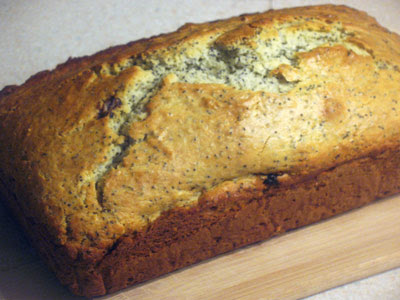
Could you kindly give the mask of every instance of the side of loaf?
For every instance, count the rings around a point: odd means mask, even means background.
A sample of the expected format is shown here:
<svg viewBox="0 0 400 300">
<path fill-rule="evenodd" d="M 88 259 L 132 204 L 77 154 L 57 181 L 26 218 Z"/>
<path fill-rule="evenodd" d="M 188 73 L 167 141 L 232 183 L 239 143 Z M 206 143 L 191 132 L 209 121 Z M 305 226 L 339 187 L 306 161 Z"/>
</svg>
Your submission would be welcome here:
<svg viewBox="0 0 400 300">
<path fill-rule="evenodd" d="M 400 37 L 383 28 L 366 14 L 347 7 L 326 5 L 271 11 L 203 24 L 187 24 L 176 32 L 111 48 L 88 57 L 72 59 L 52 70 L 39 73 L 20 86 L 7 86 L 0 93 L 0 191 L 6 203 L 24 228 L 33 244 L 58 277 L 73 293 L 90 297 L 115 291 L 231 250 L 338 214 L 400 191 Z"/>
</svg>

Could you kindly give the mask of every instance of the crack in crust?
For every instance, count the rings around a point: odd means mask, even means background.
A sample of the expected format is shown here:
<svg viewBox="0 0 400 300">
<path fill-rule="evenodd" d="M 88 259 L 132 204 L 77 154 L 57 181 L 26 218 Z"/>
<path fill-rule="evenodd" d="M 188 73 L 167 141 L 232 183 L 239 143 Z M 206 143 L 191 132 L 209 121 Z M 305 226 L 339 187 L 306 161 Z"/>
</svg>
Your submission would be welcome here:
<svg viewBox="0 0 400 300">
<path fill-rule="evenodd" d="M 268 27 L 264 28 L 254 20 L 253 30 L 248 31 L 242 25 L 225 32 L 206 32 L 204 36 L 209 36 L 210 42 L 205 46 L 196 42 L 189 41 L 169 48 L 169 53 L 163 50 L 157 50 L 150 54 L 133 57 L 122 63 L 110 65 L 106 68 L 96 68 L 96 74 L 108 73 L 115 77 L 127 69 L 135 67 L 152 73 L 153 79 L 146 83 L 145 87 L 147 94 L 129 100 L 131 109 L 127 117 L 123 118 L 117 130 L 119 136 L 125 139 L 123 143 L 115 145 L 118 149 L 114 155 L 106 162 L 100 165 L 97 177 L 96 188 L 100 205 L 104 206 L 105 201 L 104 190 L 104 182 L 111 170 L 116 169 L 127 155 L 133 145 L 138 141 L 126 132 L 132 123 L 137 121 L 136 114 L 142 113 L 140 120 L 147 117 L 146 105 L 159 90 L 160 85 L 168 76 L 174 81 L 193 83 L 200 82 L 215 84 L 222 84 L 244 90 L 250 89 L 254 91 L 262 90 L 282 94 L 294 89 L 301 81 L 298 71 L 298 53 L 311 51 L 322 45 L 328 46 L 343 43 L 350 34 L 344 31 L 339 22 L 331 22 L 327 25 L 314 20 L 310 28 L 303 28 L 301 20 L 282 24 L 276 23 L 277 27 L 272 30 Z M 365 54 L 362 49 L 352 45 L 354 51 Z M 286 41 L 290 38 L 295 39 L 298 44 L 290 44 Z M 317 31 L 309 33 L 311 27 Z"/>
</svg>

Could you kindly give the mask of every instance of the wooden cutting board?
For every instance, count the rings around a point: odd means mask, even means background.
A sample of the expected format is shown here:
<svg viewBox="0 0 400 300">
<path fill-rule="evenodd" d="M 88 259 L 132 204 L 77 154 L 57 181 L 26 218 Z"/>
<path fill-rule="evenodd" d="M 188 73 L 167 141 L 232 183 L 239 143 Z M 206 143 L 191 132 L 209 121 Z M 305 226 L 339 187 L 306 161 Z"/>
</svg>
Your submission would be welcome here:
<svg viewBox="0 0 400 300">
<path fill-rule="evenodd" d="M 360 209 L 286 234 L 218 257 L 109 296 L 101 297 L 100 300 L 133 299 L 256 299 L 262 300 L 281 299 L 298 299 L 340 285 L 400 266 L 400 195 L 382 200 Z M 7 220 L 0 208 L 0 233 L 3 238 L 0 244 L 0 299 L 82 299 L 70 295 L 68 291 L 59 285 L 54 277 L 38 259 L 14 225 Z"/>
</svg>

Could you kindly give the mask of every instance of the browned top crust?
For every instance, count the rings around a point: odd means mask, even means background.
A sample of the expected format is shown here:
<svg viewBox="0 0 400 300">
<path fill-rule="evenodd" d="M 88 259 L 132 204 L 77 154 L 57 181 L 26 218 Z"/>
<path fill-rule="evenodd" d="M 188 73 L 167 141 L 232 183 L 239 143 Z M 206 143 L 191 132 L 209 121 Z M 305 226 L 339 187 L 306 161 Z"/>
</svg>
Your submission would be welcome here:
<svg viewBox="0 0 400 300">
<path fill-rule="evenodd" d="M 353 159 L 386 149 L 399 147 L 400 137 L 400 38 L 377 24 L 375 20 L 364 13 L 344 6 L 327 5 L 271 11 L 203 24 L 187 24 L 176 32 L 111 48 L 91 56 L 69 60 L 52 71 L 45 71 L 35 75 L 21 86 L 6 87 L 0 94 L 0 179 L 15 195 L 18 204 L 26 216 L 45 223 L 57 244 L 68 246 L 76 256 L 82 249 L 108 249 L 122 236 L 144 228 L 169 208 L 194 206 L 203 194 L 214 197 L 228 188 L 234 191 L 238 185 L 257 185 L 265 179 L 278 177 L 277 182 L 288 184 Z"/>
</svg>

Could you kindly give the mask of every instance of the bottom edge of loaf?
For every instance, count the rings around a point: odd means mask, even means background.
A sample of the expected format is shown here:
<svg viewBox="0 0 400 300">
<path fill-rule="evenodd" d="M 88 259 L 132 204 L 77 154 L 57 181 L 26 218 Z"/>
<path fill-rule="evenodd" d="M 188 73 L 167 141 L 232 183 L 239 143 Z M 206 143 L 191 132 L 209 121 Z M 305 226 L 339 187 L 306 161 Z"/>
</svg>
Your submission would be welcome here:
<svg viewBox="0 0 400 300">
<path fill-rule="evenodd" d="M 68 247 L 59 246 L 48 240 L 46 228 L 23 216 L 15 201 L 7 202 L 28 234 L 29 239 L 63 284 L 68 286 L 74 294 L 90 297 L 112 293 L 137 283 L 146 281 L 195 263 L 238 248 L 247 245 L 264 240 L 281 233 L 313 223 L 367 204 L 377 199 L 396 193 L 400 191 L 400 150 L 392 149 L 367 157 L 351 161 L 320 173 L 304 181 L 287 185 L 269 186 L 261 183 L 256 187 L 239 189 L 233 193 L 225 192 L 211 199 L 206 196 L 201 198 L 196 206 L 189 208 L 176 208 L 164 213 L 143 232 L 135 232 L 128 236 L 121 237 L 100 261 L 87 261 L 72 259 Z M 12 193 L 8 193 L 8 198 L 12 197 Z"/>
</svg>

